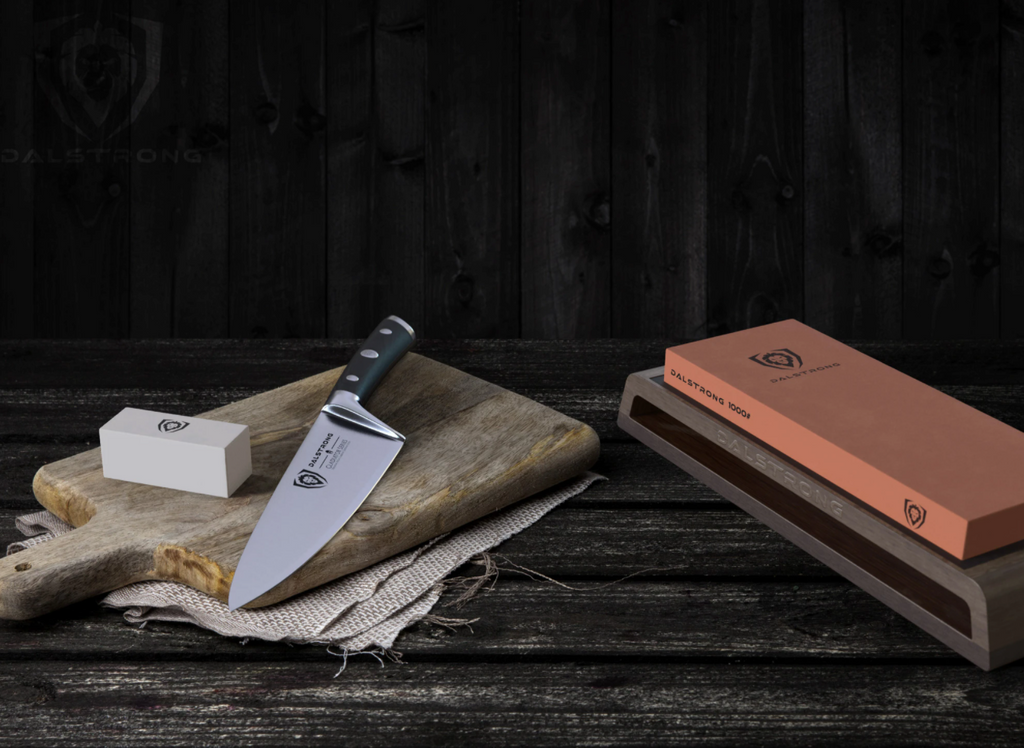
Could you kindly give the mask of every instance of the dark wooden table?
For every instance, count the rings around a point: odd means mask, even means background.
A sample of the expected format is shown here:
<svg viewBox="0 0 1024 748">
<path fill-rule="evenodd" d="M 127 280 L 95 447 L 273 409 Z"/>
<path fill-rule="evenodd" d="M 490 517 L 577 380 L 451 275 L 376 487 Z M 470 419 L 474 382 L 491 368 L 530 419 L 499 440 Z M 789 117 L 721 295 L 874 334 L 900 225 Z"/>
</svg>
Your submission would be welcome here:
<svg viewBox="0 0 1024 748">
<path fill-rule="evenodd" d="M 320 648 L 230 640 L 192 626 L 156 623 L 139 630 L 92 600 L 32 622 L 0 622 L 0 745 L 20 740 L 42 744 L 344 744 L 349 745 L 564 744 L 949 745 L 1020 746 L 1024 740 L 1024 665 L 985 674 L 617 429 L 614 414 L 627 373 L 659 364 L 666 342 L 426 341 L 417 350 L 563 411 L 596 427 L 604 443 L 599 470 L 610 477 L 500 547 L 503 556 L 584 590 L 580 592 L 503 573 L 495 589 L 471 602 L 459 615 L 479 618 L 472 631 L 419 624 L 395 643 L 405 663 L 382 666 L 368 657 L 353 658 L 337 679 L 339 661 Z M 125 405 L 194 414 L 344 363 L 355 346 L 318 341 L 32 342 L 0 342 L 0 543 L 15 540 L 14 517 L 36 508 L 29 485 L 37 466 L 97 446 L 97 428 Z M 1024 343 L 865 344 L 856 347 L 1018 428 L 1024 427 Z M 614 584 L 605 584 L 645 568 L 650 571 Z"/>
</svg>

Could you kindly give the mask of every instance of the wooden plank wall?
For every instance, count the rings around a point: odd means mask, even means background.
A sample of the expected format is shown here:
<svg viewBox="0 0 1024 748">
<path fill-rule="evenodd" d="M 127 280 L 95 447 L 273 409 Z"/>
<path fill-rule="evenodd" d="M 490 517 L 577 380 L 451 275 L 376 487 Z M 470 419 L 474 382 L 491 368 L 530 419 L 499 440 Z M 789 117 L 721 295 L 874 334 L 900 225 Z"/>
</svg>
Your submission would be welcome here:
<svg viewBox="0 0 1024 748">
<path fill-rule="evenodd" d="M 1008 338 L 1024 336 L 1024 7 L 1020 0 L 639 0 L 627 4 L 608 0 L 307 0 L 6 0 L 0 7 L 0 337 L 347 337 L 363 335 L 383 314 L 401 313 L 427 337 L 703 337 L 791 316 L 842 338 Z"/>
</svg>

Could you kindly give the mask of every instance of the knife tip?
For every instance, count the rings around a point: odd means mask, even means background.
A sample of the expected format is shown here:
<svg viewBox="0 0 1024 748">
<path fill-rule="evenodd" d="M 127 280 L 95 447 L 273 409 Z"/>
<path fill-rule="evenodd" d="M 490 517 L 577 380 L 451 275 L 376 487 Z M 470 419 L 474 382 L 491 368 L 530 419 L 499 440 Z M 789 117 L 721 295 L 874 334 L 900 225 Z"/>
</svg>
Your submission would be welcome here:
<svg viewBox="0 0 1024 748">
<path fill-rule="evenodd" d="M 234 611 L 242 607 L 254 598 L 244 599 L 246 600 L 241 599 L 242 595 L 233 595 L 229 590 L 229 596 L 227 604 L 229 611 Z"/>
</svg>

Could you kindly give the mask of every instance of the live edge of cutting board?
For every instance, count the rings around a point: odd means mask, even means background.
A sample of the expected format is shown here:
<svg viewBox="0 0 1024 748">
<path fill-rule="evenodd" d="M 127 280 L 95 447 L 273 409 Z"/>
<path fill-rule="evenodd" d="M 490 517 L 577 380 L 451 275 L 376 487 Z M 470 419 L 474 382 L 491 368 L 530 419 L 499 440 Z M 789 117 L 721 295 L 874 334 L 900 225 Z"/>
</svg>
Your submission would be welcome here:
<svg viewBox="0 0 1024 748">
<path fill-rule="evenodd" d="M 254 474 L 227 500 L 103 478 L 98 448 L 40 468 L 32 486 L 41 505 L 79 529 L 0 560 L 0 618 L 27 619 L 136 581 L 159 579 L 182 582 L 225 601 L 236 564 L 250 534 L 286 466 L 343 369 L 335 369 L 199 415 L 250 426 Z M 599 438 L 590 427 L 531 400 L 427 358 L 409 353 L 388 375 L 368 403 L 369 410 L 407 436 L 407 444 L 366 502 L 335 538 L 290 578 L 251 604 L 251 608 L 268 605 L 360 569 L 568 479 L 591 467 L 599 457 Z"/>
</svg>

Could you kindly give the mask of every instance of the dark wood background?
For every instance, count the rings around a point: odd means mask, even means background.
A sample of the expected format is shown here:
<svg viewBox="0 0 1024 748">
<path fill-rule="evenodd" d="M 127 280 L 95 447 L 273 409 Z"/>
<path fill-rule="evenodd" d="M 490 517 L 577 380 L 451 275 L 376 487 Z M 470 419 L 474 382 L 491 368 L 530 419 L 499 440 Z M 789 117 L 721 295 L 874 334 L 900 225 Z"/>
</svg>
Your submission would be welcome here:
<svg viewBox="0 0 1024 748">
<path fill-rule="evenodd" d="M 364 335 L 385 313 L 401 313 L 427 337 L 701 337 L 792 316 L 844 338 L 1013 338 L 1024 333 L 1024 0 L 866 1 L 549 0 L 434 2 L 425 0 L 5 0 L 0 6 L 0 337 L 347 337 Z M 129 127 L 129 107 L 144 76 L 160 79 Z M 123 37 L 132 37 L 131 54 L 117 58 Z M 126 75 L 133 58 L 138 82 Z"/>
</svg>

